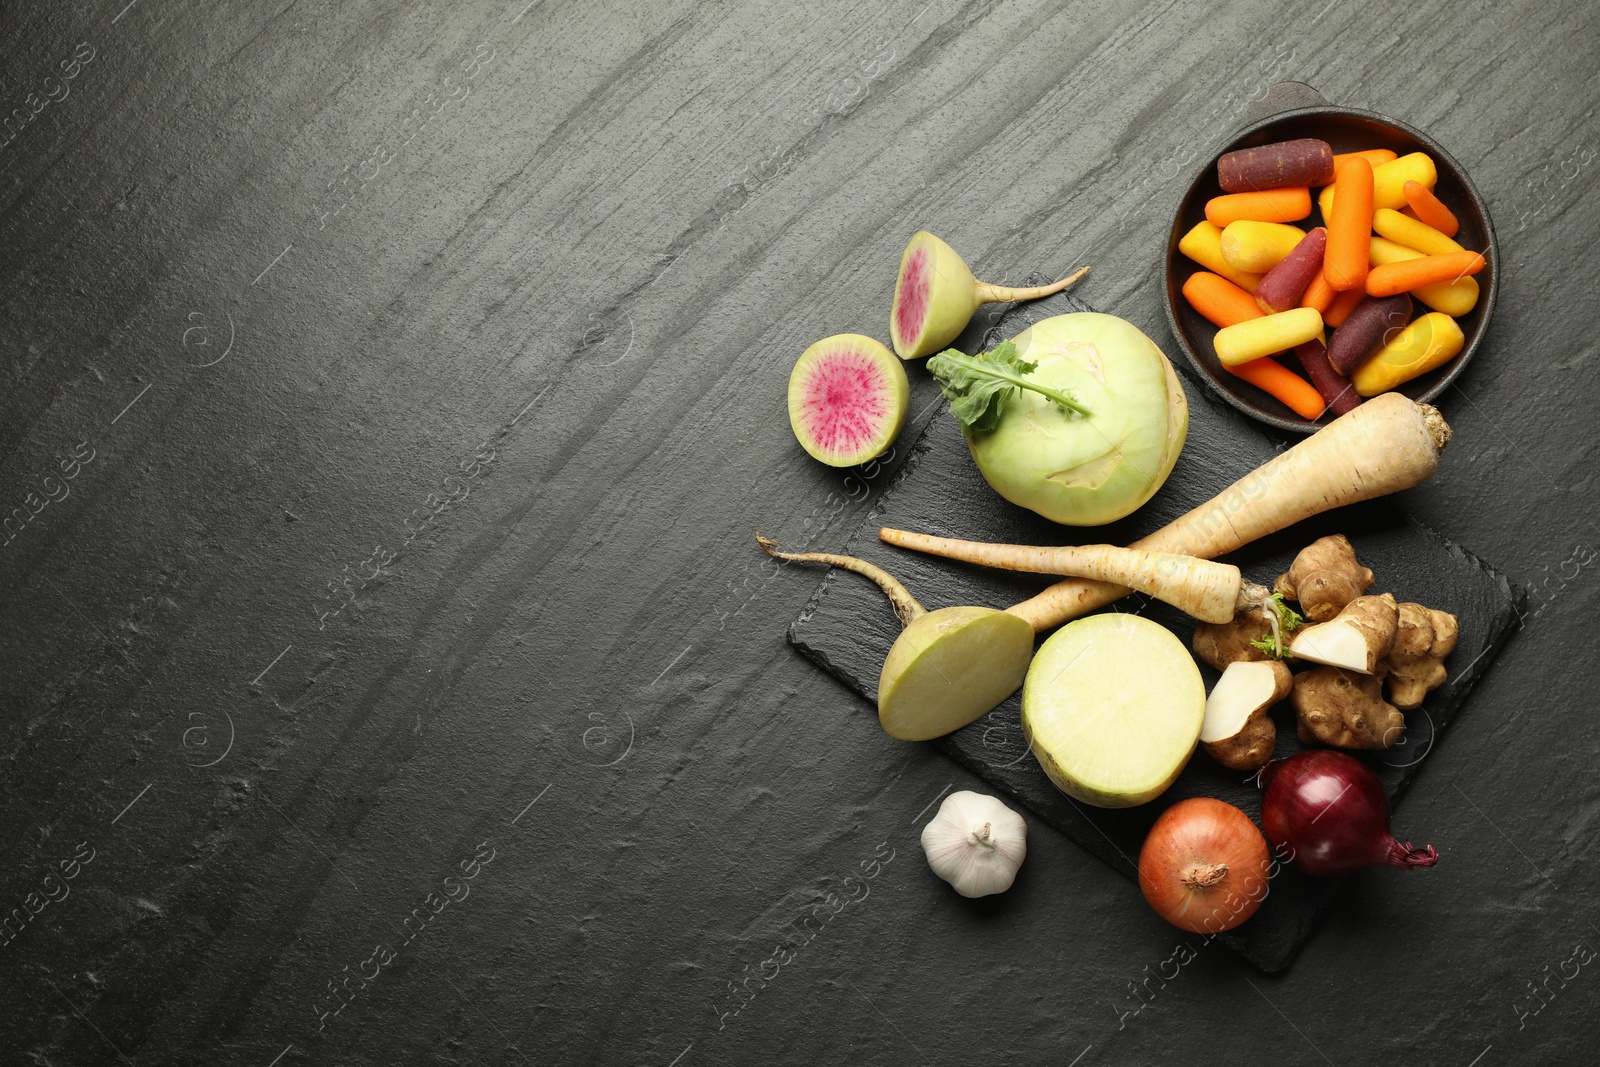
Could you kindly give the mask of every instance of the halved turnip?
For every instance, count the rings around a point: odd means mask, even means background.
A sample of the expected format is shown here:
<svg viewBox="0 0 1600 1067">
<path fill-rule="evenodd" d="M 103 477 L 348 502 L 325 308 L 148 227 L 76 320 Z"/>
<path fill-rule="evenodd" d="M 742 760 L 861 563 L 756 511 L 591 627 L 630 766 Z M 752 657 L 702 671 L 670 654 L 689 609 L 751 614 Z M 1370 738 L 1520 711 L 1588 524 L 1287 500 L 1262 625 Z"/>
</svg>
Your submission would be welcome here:
<svg viewBox="0 0 1600 1067">
<path fill-rule="evenodd" d="M 1090 616 L 1067 624 L 1042 644 L 1029 667 L 1022 691 L 1022 725 L 1032 751 L 1051 780 L 1068 795 L 1090 805 L 1112 808 L 1136 806 L 1155 798 L 1172 784 L 1192 756 L 1204 719 L 1206 696 L 1201 676 L 1183 643 L 1165 627 L 1138 616 L 1114 612 Z"/>
<path fill-rule="evenodd" d="M 903 426 L 909 401 L 909 383 L 902 363 L 880 342 L 860 334 L 841 334 L 822 339 L 804 351 L 794 367 L 788 385 L 788 410 L 792 429 L 805 451 L 820 461 L 834 467 L 850 467 L 876 457 L 889 447 Z"/>
<path fill-rule="evenodd" d="M 903 253 L 891 315 L 891 336 L 896 354 L 907 360 L 929 356 L 946 348 L 964 329 L 981 303 L 1037 299 L 1063 290 L 1081 278 L 1090 268 L 1084 267 L 1064 279 L 1045 286 L 1012 288 L 979 282 L 959 255 L 946 242 L 924 230 L 915 234 Z"/>
<path fill-rule="evenodd" d="M 1033 652 L 1033 630 L 1025 621 L 995 609 L 972 606 L 948 607 L 928 612 L 898 580 L 880 568 L 859 558 L 829 553 L 788 553 L 758 533 L 756 537 L 763 549 L 777 558 L 836 566 L 869 578 L 884 590 L 904 627 L 885 659 L 878 685 L 880 723 L 888 735 L 903 740 L 928 740 L 967 726 L 1012 694 L 1021 685 Z"/>
</svg>

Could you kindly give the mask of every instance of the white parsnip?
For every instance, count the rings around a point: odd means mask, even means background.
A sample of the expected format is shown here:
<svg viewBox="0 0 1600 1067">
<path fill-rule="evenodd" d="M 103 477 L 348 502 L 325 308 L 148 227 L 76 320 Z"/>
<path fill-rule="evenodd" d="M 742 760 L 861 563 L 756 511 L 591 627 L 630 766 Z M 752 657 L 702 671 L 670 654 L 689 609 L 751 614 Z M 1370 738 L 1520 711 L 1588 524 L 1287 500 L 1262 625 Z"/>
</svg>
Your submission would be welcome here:
<svg viewBox="0 0 1600 1067">
<path fill-rule="evenodd" d="M 948 558 L 1010 570 L 1080 577 L 1119 584 L 1155 597 L 1204 622 L 1223 623 L 1231 621 L 1237 612 L 1260 606 L 1271 593 L 1264 587 L 1245 581 L 1238 567 L 1180 554 L 1144 551 L 1107 545 L 1045 547 L 966 541 L 886 528 L 880 529 L 879 538 L 890 544 Z"/>
<path fill-rule="evenodd" d="M 1393 392 L 1374 397 L 1245 476 L 1212 499 L 1131 546 L 1152 551 L 1183 553 L 1211 560 L 1309 517 L 1348 504 L 1379 497 L 1419 484 L 1433 474 L 1452 431 L 1437 409 Z M 1110 603 L 1131 591 L 1125 585 L 1074 578 L 1059 583 L 1006 610 L 1028 621 L 1038 633 Z"/>
</svg>

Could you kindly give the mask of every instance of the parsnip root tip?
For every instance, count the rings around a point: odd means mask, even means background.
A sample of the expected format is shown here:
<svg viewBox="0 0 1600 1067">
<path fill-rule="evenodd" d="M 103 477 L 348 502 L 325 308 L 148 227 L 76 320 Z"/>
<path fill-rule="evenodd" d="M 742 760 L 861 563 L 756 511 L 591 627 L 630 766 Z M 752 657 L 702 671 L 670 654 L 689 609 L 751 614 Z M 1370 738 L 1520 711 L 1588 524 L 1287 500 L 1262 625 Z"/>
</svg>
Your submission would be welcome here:
<svg viewBox="0 0 1600 1067">
<path fill-rule="evenodd" d="M 1452 430 L 1439 409 L 1430 404 L 1423 403 L 1418 405 L 1421 411 L 1424 423 L 1433 439 L 1437 450 L 1442 452 L 1452 438 Z"/>
</svg>

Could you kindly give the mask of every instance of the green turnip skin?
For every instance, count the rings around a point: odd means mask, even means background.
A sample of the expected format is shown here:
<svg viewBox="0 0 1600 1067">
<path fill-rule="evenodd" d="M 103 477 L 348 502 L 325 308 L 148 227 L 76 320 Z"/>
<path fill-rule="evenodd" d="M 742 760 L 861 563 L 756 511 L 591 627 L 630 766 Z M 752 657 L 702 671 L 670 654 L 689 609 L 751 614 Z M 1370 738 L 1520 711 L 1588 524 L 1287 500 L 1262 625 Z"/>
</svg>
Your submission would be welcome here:
<svg viewBox="0 0 1600 1067">
<path fill-rule="evenodd" d="M 979 282 L 962 259 L 946 242 L 926 231 L 915 233 L 903 254 L 891 314 L 891 337 L 895 352 L 904 360 L 923 358 L 943 350 L 959 336 L 981 304 L 1037 299 L 1064 290 L 1086 274 L 1088 266 L 1057 282 L 1045 286 L 1013 288 Z"/>
<path fill-rule="evenodd" d="M 1038 364 L 1028 377 L 1070 394 L 1093 414 L 1086 416 L 1065 412 L 1046 398 L 1023 389 L 1010 395 L 998 427 L 968 439 L 969 449 L 986 480 L 1003 498 L 1065 525 L 1088 526 L 1110 523 L 1136 510 L 1158 490 L 1170 473 L 1187 435 L 1187 400 L 1163 352 L 1135 326 L 1115 316 L 1085 312 L 1043 319 L 1013 339 L 1021 358 Z"/>
<path fill-rule="evenodd" d="M 969 725 L 1020 688 L 1033 653 L 1033 631 L 1023 620 L 995 609 L 973 606 L 950 607 L 928 612 L 901 583 L 886 571 L 858 558 L 830 553 L 788 553 L 758 533 L 755 538 L 765 551 L 780 559 L 837 566 L 869 578 L 885 592 L 904 627 L 885 659 L 878 684 L 878 706 L 881 725 L 890 736 L 905 740 L 929 740 Z"/>
</svg>

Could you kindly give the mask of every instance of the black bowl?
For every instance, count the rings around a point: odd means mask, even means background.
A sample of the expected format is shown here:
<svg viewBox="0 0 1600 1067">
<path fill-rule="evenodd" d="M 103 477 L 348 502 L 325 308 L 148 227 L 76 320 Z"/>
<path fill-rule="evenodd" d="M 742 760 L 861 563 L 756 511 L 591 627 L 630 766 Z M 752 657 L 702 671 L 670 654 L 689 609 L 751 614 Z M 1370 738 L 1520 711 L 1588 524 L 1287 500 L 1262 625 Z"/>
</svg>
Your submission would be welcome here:
<svg viewBox="0 0 1600 1067">
<path fill-rule="evenodd" d="M 1481 293 L 1475 309 L 1458 320 L 1464 335 L 1463 349 L 1453 360 L 1400 386 L 1399 391 L 1419 402 L 1432 401 L 1462 372 L 1483 338 L 1497 296 L 1499 253 L 1487 207 L 1462 166 L 1432 138 L 1409 126 L 1370 111 L 1329 105 L 1297 108 L 1252 123 L 1214 154 L 1192 179 L 1174 214 L 1167 253 L 1164 301 L 1170 328 L 1198 375 L 1229 404 L 1254 418 L 1287 431 L 1311 433 L 1333 419 L 1330 413 L 1315 422 L 1300 417 L 1276 399 L 1222 368 L 1212 344 L 1218 328 L 1189 307 L 1180 290 L 1190 275 L 1203 268 L 1177 251 L 1180 238 L 1204 218 L 1204 203 L 1223 192 L 1217 180 L 1215 159 L 1228 151 L 1306 137 L 1327 140 L 1335 153 L 1387 148 L 1401 156 L 1423 150 L 1435 161 L 1438 177 L 1435 192 L 1459 219 L 1460 229 L 1454 239 L 1468 249 L 1482 251 L 1488 263 L 1477 276 Z M 1312 217 L 1295 224 L 1306 228 L 1323 223 L 1314 201 Z M 1290 355 L 1288 365 L 1301 370 Z"/>
</svg>

